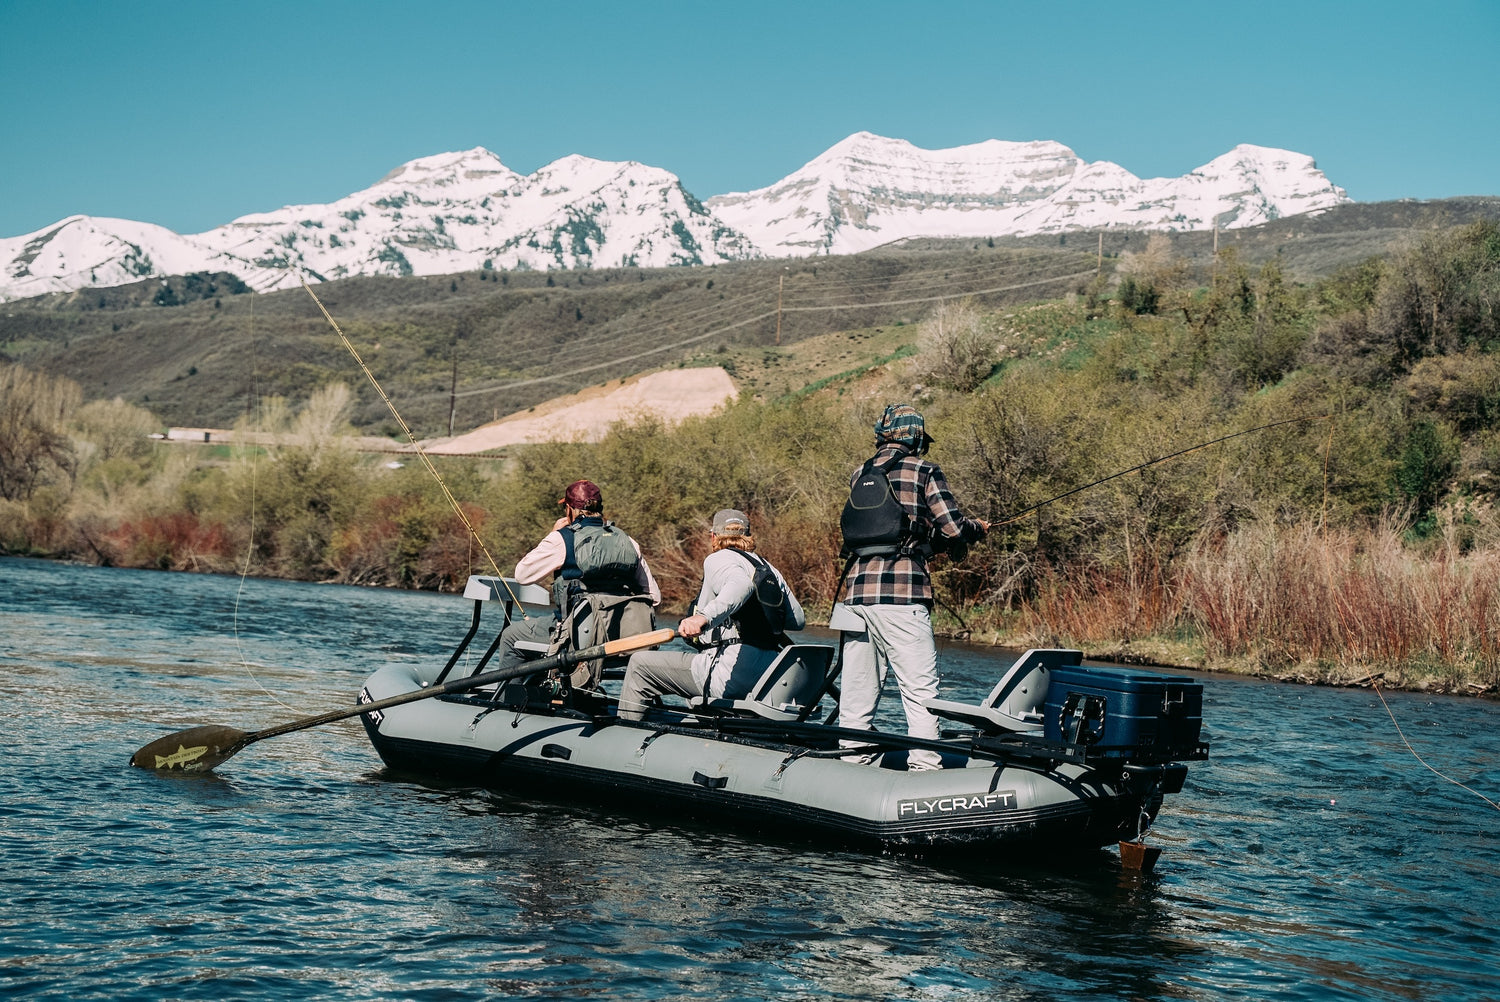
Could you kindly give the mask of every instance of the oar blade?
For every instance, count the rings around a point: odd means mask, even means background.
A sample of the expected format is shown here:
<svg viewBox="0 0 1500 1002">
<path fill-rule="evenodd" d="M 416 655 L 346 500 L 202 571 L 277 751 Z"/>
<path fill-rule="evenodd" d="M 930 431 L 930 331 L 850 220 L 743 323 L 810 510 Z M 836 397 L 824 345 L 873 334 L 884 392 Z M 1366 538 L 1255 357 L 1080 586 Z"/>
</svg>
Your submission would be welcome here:
<svg viewBox="0 0 1500 1002">
<path fill-rule="evenodd" d="M 218 725 L 202 725 L 164 736 L 139 749 L 130 759 L 132 766 L 161 771 L 208 772 L 238 752 L 247 743 L 248 733 L 235 728 Z"/>
</svg>

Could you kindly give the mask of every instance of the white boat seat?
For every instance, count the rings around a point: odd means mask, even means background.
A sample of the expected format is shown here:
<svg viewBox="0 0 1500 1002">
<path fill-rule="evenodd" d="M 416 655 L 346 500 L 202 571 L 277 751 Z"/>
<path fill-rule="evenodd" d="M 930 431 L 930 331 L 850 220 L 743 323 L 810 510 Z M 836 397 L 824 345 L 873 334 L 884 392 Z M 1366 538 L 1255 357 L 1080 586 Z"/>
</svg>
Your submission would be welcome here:
<svg viewBox="0 0 1500 1002">
<path fill-rule="evenodd" d="M 1082 665 L 1082 651 L 1067 649 L 1032 649 L 1023 654 L 1004 674 L 986 699 L 977 705 L 941 699 L 926 700 L 924 704 L 935 715 L 975 726 L 988 733 L 1014 732 L 1039 734 L 1043 729 L 1043 709 L 1050 680 L 1050 669 Z"/>
<path fill-rule="evenodd" d="M 490 575 L 471 575 L 468 579 L 464 593 L 464 598 L 478 600 L 500 600 L 508 605 L 518 603 L 529 606 L 550 606 L 553 600 L 547 588 L 534 584 L 524 585 L 511 578 L 503 578 Z"/>
<path fill-rule="evenodd" d="M 803 716 L 803 711 L 818 700 L 834 654 L 834 648 L 822 645 L 794 644 L 783 649 L 743 699 L 695 697 L 687 702 L 690 711 L 754 716 L 781 721 L 794 721 Z"/>
</svg>

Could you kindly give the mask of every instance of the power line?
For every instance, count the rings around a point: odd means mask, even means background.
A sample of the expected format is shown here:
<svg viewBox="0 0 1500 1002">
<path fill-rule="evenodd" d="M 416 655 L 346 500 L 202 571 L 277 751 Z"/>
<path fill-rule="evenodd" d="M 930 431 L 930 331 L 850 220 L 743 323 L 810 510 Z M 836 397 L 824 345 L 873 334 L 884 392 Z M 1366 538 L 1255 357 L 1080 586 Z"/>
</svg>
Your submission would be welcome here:
<svg viewBox="0 0 1500 1002">
<path fill-rule="evenodd" d="M 769 310 L 692 337 L 674 340 L 670 343 L 584 366 L 573 366 L 566 372 L 503 382 L 461 391 L 456 396 L 464 398 L 549 382 L 567 381 L 581 373 L 593 372 L 675 350 L 777 315 L 777 310 Z M 1066 281 L 1089 276 L 1090 271 L 1069 274 L 1002 286 L 921 297 L 879 301 L 870 303 L 785 307 L 784 312 L 845 311 L 943 301 L 974 295 L 988 295 Z M 432 394 L 412 398 L 421 401 Z"/>
</svg>

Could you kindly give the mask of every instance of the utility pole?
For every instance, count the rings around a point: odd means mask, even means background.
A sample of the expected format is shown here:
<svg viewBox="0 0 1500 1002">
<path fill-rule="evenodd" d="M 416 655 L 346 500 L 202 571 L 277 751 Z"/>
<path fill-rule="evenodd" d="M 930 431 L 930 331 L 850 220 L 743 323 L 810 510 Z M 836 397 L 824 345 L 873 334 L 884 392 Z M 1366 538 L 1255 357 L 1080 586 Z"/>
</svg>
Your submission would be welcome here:
<svg viewBox="0 0 1500 1002">
<path fill-rule="evenodd" d="M 1218 214 L 1215 214 L 1213 222 L 1213 254 L 1212 281 L 1216 286 L 1217 276 L 1218 250 Z"/>
<path fill-rule="evenodd" d="M 781 338 L 782 312 L 782 303 L 785 273 L 785 268 L 779 277 L 778 292 L 777 321 L 775 339 L 775 344 L 779 346 Z"/>
<path fill-rule="evenodd" d="M 456 413 L 456 387 L 458 371 L 458 362 L 457 343 L 455 339 L 452 370 L 452 381 L 450 389 L 450 412 L 448 422 L 448 437 L 452 437 L 454 432 Z"/>
<path fill-rule="evenodd" d="M 1098 235 L 1098 250 L 1097 255 L 1096 278 L 1102 276 L 1102 240 L 1103 232 L 1101 228 Z"/>
</svg>

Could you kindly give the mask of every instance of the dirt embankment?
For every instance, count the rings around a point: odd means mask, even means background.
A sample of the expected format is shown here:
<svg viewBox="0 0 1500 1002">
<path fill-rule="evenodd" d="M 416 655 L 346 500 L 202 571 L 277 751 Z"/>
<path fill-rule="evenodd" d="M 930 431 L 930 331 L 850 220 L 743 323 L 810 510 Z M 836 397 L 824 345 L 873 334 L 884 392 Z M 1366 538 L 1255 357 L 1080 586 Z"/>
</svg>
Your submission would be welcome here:
<svg viewBox="0 0 1500 1002">
<path fill-rule="evenodd" d="M 720 367 L 667 370 L 629 378 L 549 401 L 450 439 L 435 439 L 422 443 L 423 450 L 436 455 L 461 455 L 482 453 L 513 445 L 549 441 L 599 441 L 613 423 L 655 416 L 672 425 L 689 416 L 707 415 L 738 396 L 733 379 Z"/>
</svg>

